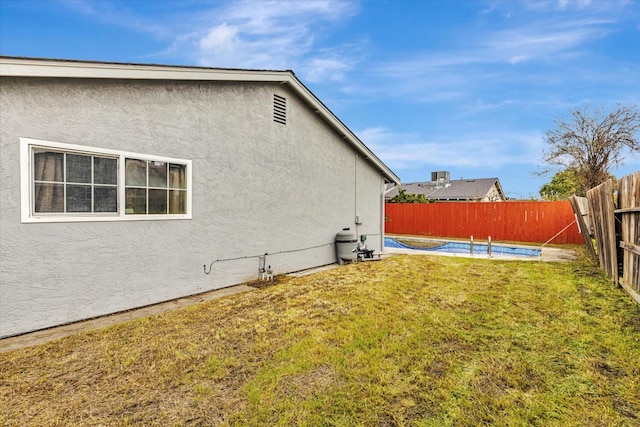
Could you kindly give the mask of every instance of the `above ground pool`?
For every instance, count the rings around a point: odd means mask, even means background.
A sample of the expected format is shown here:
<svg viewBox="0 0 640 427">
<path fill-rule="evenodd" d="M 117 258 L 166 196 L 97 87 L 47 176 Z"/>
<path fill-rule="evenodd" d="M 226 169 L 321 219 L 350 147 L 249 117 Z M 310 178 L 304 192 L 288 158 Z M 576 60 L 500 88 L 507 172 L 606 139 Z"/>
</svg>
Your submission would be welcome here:
<svg viewBox="0 0 640 427">
<path fill-rule="evenodd" d="M 432 252 L 459 254 L 471 254 L 471 244 L 464 242 L 445 242 L 440 245 L 428 248 L 411 246 L 400 242 L 393 238 L 389 237 L 385 237 L 383 246 L 391 248 L 409 249 Z M 531 257 L 539 257 L 542 250 L 491 244 L 491 254 Z M 488 244 L 473 243 L 473 254 L 479 254 L 488 255 Z"/>
</svg>

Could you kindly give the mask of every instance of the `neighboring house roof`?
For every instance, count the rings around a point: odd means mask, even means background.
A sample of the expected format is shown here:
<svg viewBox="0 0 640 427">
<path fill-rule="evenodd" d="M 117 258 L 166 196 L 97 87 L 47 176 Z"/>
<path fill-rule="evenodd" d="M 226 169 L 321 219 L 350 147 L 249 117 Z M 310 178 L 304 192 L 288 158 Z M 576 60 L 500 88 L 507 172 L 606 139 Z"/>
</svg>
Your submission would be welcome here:
<svg viewBox="0 0 640 427">
<path fill-rule="evenodd" d="M 366 160 L 381 172 L 387 182 L 400 185 L 400 179 L 296 77 L 292 70 L 255 70 L 145 64 L 140 64 L 32 58 L 0 56 L 0 77 L 42 77 L 116 79 L 159 80 L 222 81 L 249 82 L 264 82 L 286 84 L 317 114 Z"/>
<path fill-rule="evenodd" d="M 451 201 L 481 201 L 490 196 L 491 189 L 495 187 L 496 194 L 492 201 L 501 201 L 506 199 L 498 178 L 483 178 L 481 179 L 468 179 L 452 180 L 448 181 L 446 185 L 441 184 L 437 185 L 432 181 L 408 183 L 404 183 L 400 186 L 406 193 L 413 194 L 423 194 L 428 200 Z M 385 195 L 385 199 L 389 199 L 398 194 L 398 186 L 388 185 Z"/>
</svg>

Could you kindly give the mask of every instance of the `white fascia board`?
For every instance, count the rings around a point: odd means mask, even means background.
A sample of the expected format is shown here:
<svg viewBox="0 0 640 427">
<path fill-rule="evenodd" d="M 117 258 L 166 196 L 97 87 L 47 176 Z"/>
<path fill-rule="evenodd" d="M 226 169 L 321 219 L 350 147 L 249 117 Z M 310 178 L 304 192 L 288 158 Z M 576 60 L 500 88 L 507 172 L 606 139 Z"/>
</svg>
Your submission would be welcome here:
<svg viewBox="0 0 640 427">
<path fill-rule="evenodd" d="M 289 71 L 258 71 L 234 69 L 225 69 L 194 67 L 168 66 L 94 62 L 47 60 L 0 57 L 0 76 L 7 77 L 11 76 L 22 77 L 47 77 L 123 79 L 176 80 L 225 81 L 249 81 L 282 82 L 287 80 L 293 74 Z"/>
<path fill-rule="evenodd" d="M 400 179 L 309 90 L 299 81 L 291 71 L 249 70 L 195 67 L 115 63 L 56 60 L 29 58 L 0 57 L 0 77 L 82 78 L 105 79 L 172 80 L 261 82 L 288 84 L 297 94 L 350 144 L 354 149 L 384 175 L 387 181 L 400 185 Z"/>
<path fill-rule="evenodd" d="M 501 195 L 503 200 L 507 200 L 507 198 L 503 190 L 499 180 L 500 179 L 496 178 L 495 184 L 498 190 Z"/>
</svg>

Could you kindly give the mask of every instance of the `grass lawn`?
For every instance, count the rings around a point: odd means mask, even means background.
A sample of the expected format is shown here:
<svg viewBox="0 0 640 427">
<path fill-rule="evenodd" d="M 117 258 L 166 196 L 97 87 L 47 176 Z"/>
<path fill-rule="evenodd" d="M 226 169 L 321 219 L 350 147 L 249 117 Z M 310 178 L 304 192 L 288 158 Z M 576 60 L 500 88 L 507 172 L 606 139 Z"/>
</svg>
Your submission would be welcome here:
<svg viewBox="0 0 640 427">
<path fill-rule="evenodd" d="M 380 261 L 346 266 L 302 278 L 279 278 L 277 285 L 66 338 L 35 347 L 0 354 L 0 424 L 9 426 L 96 425 L 410 426 L 636 426 L 640 425 L 640 309 L 626 294 L 610 285 L 596 268 L 581 260 L 570 264 L 401 255 Z"/>
</svg>

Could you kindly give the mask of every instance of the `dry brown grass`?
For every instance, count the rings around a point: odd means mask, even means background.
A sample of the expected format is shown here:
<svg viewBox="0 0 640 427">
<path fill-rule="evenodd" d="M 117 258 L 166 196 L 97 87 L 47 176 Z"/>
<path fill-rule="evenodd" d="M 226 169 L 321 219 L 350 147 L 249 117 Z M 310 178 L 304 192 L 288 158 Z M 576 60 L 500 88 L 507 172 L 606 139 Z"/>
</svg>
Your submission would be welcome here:
<svg viewBox="0 0 640 427">
<path fill-rule="evenodd" d="M 640 309 L 595 271 L 583 264 L 526 263 L 417 256 L 399 256 L 378 262 L 350 265 L 303 278 L 280 277 L 274 286 L 237 295 L 0 355 L 0 424 L 9 426 L 142 425 L 415 425 L 638 425 L 640 408 Z"/>
</svg>

